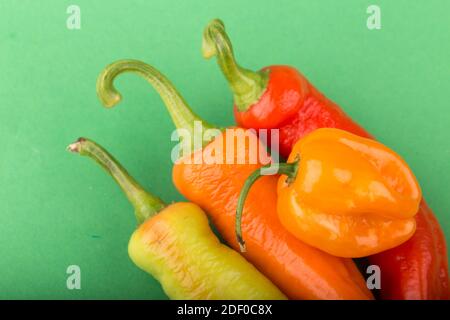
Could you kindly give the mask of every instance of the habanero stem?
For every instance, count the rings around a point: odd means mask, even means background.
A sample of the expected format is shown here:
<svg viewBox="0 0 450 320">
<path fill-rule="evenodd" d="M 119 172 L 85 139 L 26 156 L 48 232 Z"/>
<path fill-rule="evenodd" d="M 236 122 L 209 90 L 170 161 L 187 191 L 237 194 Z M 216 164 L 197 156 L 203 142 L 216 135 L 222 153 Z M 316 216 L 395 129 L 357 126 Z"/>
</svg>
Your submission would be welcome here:
<svg viewBox="0 0 450 320">
<path fill-rule="evenodd" d="M 250 190 L 253 184 L 260 178 L 264 176 L 263 170 L 269 168 L 274 165 L 270 162 L 269 164 L 255 170 L 246 180 L 239 196 L 236 210 L 235 225 L 236 238 L 240 247 L 241 252 L 246 252 L 245 242 L 242 235 L 242 218 L 245 201 Z M 287 175 L 286 183 L 291 183 L 291 181 L 295 179 L 298 171 L 299 161 L 298 157 L 294 162 L 290 163 L 278 163 L 278 170 L 277 174 L 283 175 Z"/>
</svg>

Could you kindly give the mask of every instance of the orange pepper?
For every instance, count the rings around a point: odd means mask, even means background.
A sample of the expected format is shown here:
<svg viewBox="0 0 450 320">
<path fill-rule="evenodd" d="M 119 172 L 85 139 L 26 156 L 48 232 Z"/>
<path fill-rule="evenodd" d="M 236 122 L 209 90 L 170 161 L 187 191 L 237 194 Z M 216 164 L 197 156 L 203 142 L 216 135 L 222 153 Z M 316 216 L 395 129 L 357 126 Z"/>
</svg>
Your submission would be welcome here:
<svg viewBox="0 0 450 320">
<path fill-rule="evenodd" d="M 416 226 L 414 215 L 418 212 L 421 196 L 421 190 L 417 181 L 405 161 L 397 154 L 379 142 L 358 136 L 343 130 L 331 128 L 322 128 L 314 131 L 296 143 L 288 159 L 288 164 L 280 164 L 279 172 L 284 174 L 278 179 L 278 193 L 277 208 L 279 219 L 286 229 L 303 242 L 336 256 L 345 257 L 362 257 L 374 254 L 397 246 L 409 239 L 414 233 Z M 253 177 L 253 182 L 259 175 L 258 171 Z M 238 225 L 238 239 L 242 239 Z M 245 189 L 240 200 L 245 199 Z M 241 214 L 238 210 L 237 219 Z"/>
</svg>

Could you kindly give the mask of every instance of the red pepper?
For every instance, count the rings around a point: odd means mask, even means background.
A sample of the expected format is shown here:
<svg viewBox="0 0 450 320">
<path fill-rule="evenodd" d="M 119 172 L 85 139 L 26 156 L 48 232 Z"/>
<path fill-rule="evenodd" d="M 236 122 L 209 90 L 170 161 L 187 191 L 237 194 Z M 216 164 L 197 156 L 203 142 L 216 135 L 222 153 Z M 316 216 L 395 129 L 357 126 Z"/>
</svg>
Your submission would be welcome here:
<svg viewBox="0 0 450 320">
<path fill-rule="evenodd" d="M 449 299 L 449 288 L 448 275 L 447 252 L 444 235 L 436 218 L 431 210 L 423 199 L 416 217 L 416 231 L 412 238 L 403 244 L 397 247 L 369 257 L 369 262 L 379 266 L 381 271 L 381 297 L 385 299 L 402 299 L 414 300 Z"/>
<path fill-rule="evenodd" d="M 370 136 L 367 132 L 344 113 L 335 103 L 328 99 L 313 87 L 302 74 L 292 67 L 286 66 L 270 66 L 263 69 L 268 71 L 269 77 L 266 89 L 258 101 L 246 111 L 240 111 L 235 107 L 235 117 L 238 125 L 247 128 L 279 129 L 279 151 L 282 156 L 287 158 L 296 142 L 304 136 L 318 128 L 336 128 L 348 131 L 364 137 Z"/>
<path fill-rule="evenodd" d="M 231 43 L 220 20 L 212 20 L 205 29 L 203 40 L 203 54 L 207 58 L 217 55 L 217 61 L 229 84 L 234 96 L 236 121 L 241 127 L 259 129 L 279 129 L 279 151 L 282 156 L 287 157 L 291 151 L 296 141 L 317 128 L 338 128 L 368 138 L 374 138 L 356 123 L 336 104 L 324 96 L 301 74 L 294 67 L 284 66 L 270 66 L 256 72 L 242 68 L 235 61 Z M 449 299 L 448 260 L 444 234 L 431 210 L 423 199 L 416 217 L 417 229 L 413 237 L 405 243 L 393 249 L 368 257 L 369 263 L 379 265 L 381 272 L 381 299 Z"/>
</svg>

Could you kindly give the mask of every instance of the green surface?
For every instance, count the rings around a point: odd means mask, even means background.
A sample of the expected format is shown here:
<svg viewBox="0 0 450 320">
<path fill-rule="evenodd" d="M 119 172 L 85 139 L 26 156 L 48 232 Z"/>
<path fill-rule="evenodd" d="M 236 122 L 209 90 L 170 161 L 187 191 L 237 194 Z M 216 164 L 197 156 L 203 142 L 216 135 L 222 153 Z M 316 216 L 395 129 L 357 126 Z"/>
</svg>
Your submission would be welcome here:
<svg viewBox="0 0 450 320">
<path fill-rule="evenodd" d="M 210 19 L 218 17 L 223 20 L 233 41 L 237 57 L 243 66 L 257 68 L 270 64 L 288 64 L 296 66 L 321 90 L 385 143 L 400 153 L 410 164 L 422 185 L 424 194 L 450 239 L 450 200 L 448 188 L 450 184 L 450 94 L 449 57 L 450 47 L 449 0 L 391 1 L 264 1 L 166 1 L 63 1 L 1 0 L 0 5 L 0 218 L 0 298 L 165 298 L 158 283 L 136 268 L 127 257 L 127 243 L 135 225 L 132 208 L 113 181 L 98 167 L 86 159 L 65 152 L 65 146 L 81 135 L 94 139 L 109 149 L 139 181 L 167 201 L 182 199 L 171 183 L 170 149 L 176 144 L 170 141 L 172 125 L 157 94 L 145 81 L 132 75 L 125 75 L 116 82 L 125 100 L 114 110 L 102 109 L 95 93 L 95 78 L 105 65 L 119 58 L 140 59 L 154 65 L 171 79 L 197 112 L 211 122 L 225 126 L 233 123 L 230 92 L 214 61 L 204 61 L 200 53 L 202 29 Z M 366 28 L 366 7 L 371 4 L 380 4 L 382 12 L 382 30 L 371 31 Z M 66 268 L 72 264 L 81 266 L 81 290 L 67 290 L 66 285 Z M 66 8 L 71 3 L 81 7 L 81 30 L 68 30 Z"/>
</svg>

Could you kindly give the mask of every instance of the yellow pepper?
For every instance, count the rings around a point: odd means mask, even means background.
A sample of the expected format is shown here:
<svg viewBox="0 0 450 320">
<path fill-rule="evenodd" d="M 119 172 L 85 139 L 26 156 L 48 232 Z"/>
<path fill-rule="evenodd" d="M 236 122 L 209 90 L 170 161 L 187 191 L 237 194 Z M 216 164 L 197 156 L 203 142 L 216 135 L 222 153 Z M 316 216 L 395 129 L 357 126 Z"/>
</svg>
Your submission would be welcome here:
<svg viewBox="0 0 450 320">
<path fill-rule="evenodd" d="M 221 243 L 210 229 L 206 215 L 201 208 L 192 203 L 177 203 L 166 206 L 160 199 L 145 191 L 107 151 L 92 141 L 82 138 L 69 146 L 69 150 L 90 157 L 100 164 L 118 183 L 134 207 L 137 219 L 140 225 L 131 237 L 128 248 L 129 256 L 138 267 L 152 275 L 160 282 L 165 293 L 172 299 L 222 299 L 226 300 L 241 299 L 255 300 L 270 299 L 286 299 L 283 293 L 238 253 Z"/>
<path fill-rule="evenodd" d="M 290 155 L 286 164 L 280 164 L 278 190 L 277 208 L 279 219 L 286 229 L 302 241 L 333 255 L 343 257 L 361 257 L 371 255 L 397 246 L 409 239 L 414 233 L 416 226 L 414 216 L 418 210 L 421 197 L 421 190 L 417 181 L 407 164 L 400 156 L 379 142 L 358 136 L 342 130 L 331 128 L 322 128 L 314 131 L 297 142 Z M 260 173 L 256 172 L 250 180 L 254 180 Z M 241 196 L 242 203 L 245 192 Z"/>
</svg>

